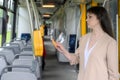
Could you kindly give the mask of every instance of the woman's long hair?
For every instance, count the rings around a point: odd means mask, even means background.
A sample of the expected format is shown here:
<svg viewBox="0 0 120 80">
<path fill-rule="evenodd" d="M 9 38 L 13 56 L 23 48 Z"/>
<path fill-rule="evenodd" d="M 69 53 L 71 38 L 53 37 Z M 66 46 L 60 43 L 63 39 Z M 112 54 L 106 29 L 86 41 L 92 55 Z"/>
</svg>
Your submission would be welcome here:
<svg viewBox="0 0 120 80">
<path fill-rule="evenodd" d="M 112 28 L 112 24 L 109 16 L 105 8 L 100 6 L 94 6 L 96 7 L 92 7 L 87 10 L 88 13 L 92 13 L 96 15 L 99 21 L 104 32 L 109 33 L 107 34 L 114 38 L 114 34 Z"/>
</svg>

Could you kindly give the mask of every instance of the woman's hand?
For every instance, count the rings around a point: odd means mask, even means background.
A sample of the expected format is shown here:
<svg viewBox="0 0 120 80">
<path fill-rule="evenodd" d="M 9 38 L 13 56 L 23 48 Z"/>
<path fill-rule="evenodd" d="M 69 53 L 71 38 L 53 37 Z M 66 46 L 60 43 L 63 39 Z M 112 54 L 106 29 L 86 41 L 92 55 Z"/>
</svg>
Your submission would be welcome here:
<svg viewBox="0 0 120 80">
<path fill-rule="evenodd" d="M 53 39 L 51 39 L 52 42 L 54 46 L 59 52 L 64 53 L 66 51 L 64 47 L 63 47 L 61 43 L 57 42 Z"/>
<path fill-rule="evenodd" d="M 61 43 L 57 42 L 56 43 L 56 48 L 60 53 L 64 54 L 69 61 L 73 63 L 71 64 L 75 64 L 72 62 L 73 55 L 72 55 L 65 49 Z"/>
<path fill-rule="evenodd" d="M 56 43 L 56 49 L 60 52 L 64 54 L 66 51 L 66 50 L 61 43 L 57 42 Z"/>
</svg>

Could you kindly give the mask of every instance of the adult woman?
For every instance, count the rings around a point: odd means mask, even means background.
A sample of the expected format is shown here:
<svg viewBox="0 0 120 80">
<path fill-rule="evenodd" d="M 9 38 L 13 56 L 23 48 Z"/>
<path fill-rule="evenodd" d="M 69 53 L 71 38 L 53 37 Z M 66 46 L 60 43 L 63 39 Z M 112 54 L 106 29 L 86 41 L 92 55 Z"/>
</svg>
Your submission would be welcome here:
<svg viewBox="0 0 120 80">
<path fill-rule="evenodd" d="M 106 12 L 105 8 L 98 6 L 94 7 L 92 7 L 87 10 L 87 20 L 88 28 L 92 29 L 92 31 L 84 36 L 83 36 L 80 38 L 79 47 L 76 51 L 75 54 L 69 54 L 69 53 L 58 41 L 57 44 L 56 49 L 58 50 L 66 56 L 70 62 L 71 65 L 79 63 L 80 65 L 79 73 L 78 76 L 78 80 L 118 80 L 118 62 L 117 47 L 117 43 L 114 39 L 114 37 L 112 31 L 112 27 L 111 22 L 108 15 L 107 10 Z"/>
</svg>

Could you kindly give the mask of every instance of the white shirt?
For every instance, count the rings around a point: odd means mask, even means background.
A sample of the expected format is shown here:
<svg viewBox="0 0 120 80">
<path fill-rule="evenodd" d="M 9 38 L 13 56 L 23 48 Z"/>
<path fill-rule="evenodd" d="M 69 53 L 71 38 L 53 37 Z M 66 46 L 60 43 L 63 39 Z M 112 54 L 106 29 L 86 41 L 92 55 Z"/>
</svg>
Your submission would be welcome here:
<svg viewBox="0 0 120 80">
<path fill-rule="evenodd" d="M 88 46 L 90 41 L 90 39 L 88 39 L 85 49 L 84 58 L 84 67 L 85 69 L 90 55 L 94 47 L 96 46 L 97 42 L 88 50 Z"/>
</svg>

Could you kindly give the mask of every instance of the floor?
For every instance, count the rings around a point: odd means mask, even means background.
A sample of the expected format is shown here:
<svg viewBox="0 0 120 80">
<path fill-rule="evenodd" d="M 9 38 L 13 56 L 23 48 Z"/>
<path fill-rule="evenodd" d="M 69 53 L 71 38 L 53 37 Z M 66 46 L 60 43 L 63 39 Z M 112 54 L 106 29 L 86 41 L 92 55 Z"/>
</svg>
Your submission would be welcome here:
<svg viewBox="0 0 120 80">
<path fill-rule="evenodd" d="M 75 66 L 72 66 L 68 64 L 70 63 L 59 62 L 57 59 L 56 51 L 51 42 L 48 37 L 48 40 L 46 37 L 45 42 L 45 46 L 47 54 L 45 59 L 46 65 L 45 66 L 45 70 L 43 71 L 42 80 L 77 80 L 77 73 L 75 69 Z"/>
</svg>

